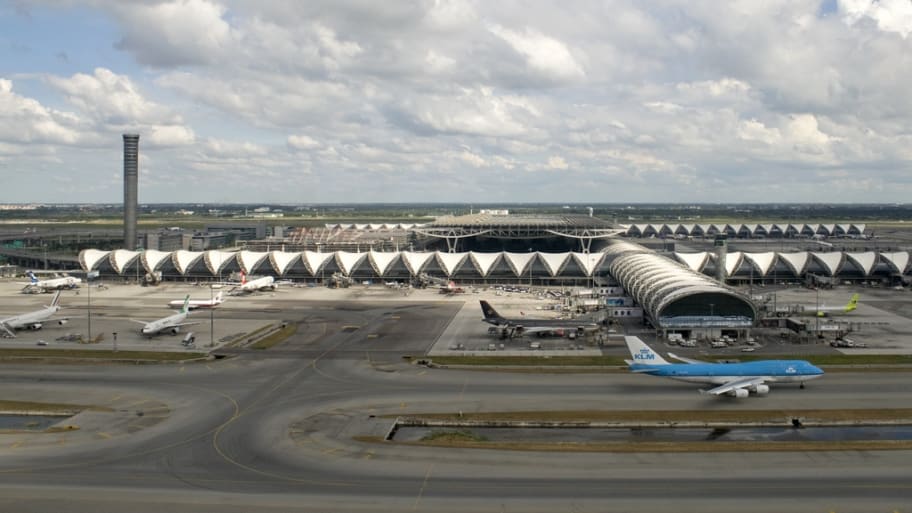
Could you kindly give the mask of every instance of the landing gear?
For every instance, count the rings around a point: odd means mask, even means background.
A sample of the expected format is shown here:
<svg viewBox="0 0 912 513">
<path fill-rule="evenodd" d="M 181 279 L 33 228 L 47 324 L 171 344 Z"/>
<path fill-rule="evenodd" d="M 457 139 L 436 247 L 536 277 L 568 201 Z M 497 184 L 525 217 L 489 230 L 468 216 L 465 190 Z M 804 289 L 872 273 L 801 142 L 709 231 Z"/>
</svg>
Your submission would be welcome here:
<svg viewBox="0 0 912 513">
<path fill-rule="evenodd" d="M 801 382 L 799 388 L 804 390 L 805 386 L 804 382 Z"/>
</svg>

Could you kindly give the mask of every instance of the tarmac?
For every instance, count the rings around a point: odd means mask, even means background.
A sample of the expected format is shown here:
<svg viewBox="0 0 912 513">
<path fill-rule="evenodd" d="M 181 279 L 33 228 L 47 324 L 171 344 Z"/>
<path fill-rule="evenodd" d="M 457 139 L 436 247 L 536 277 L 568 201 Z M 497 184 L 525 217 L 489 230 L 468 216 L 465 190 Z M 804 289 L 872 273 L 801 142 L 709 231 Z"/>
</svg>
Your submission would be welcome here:
<svg viewBox="0 0 912 513">
<path fill-rule="evenodd" d="M 193 310 L 187 320 L 199 324 L 183 327 L 178 335 L 164 334 L 149 338 L 140 334 L 141 323 L 174 314 L 167 302 L 190 295 L 192 299 L 210 299 L 209 287 L 170 282 L 152 287 L 142 287 L 108 280 L 62 293 L 60 317 L 67 317 L 67 324 L 48 323 L 40 330 L 18 330 L 17 337 L 0 340 L 3 347 L 50 347 L 109 350 L 123 350 L 162 351 L 208 351 L 248 342 L 252 334 L 265 333 L 290 320 L 287 314 L 309 302 L 387 302 L 458 304 L 459 310 L 429 350 L 428 355 L 572 356 L 625 355 L 623 335 L 635 335 L 684 355 L 719 354 L 740 357 L 743 344 L 718 350 L 701 341 L 696 348 L 678 347 L 657 339 L 655 330 L 649 329 L 637 318 L 614 324 L 608 329 L 576 338 L 527 336 L 504 339 L 489 331 L 490 325 L 483 322 L 478 300 L 487 300 L 505 317 L 555 318 L 568 315 L 558 309 L 561 301 L 542 294 L 540 287 L 527 292 L 506 292 L 493 287 L 466 287 L 466 293 L 446 295 L 435 289 L 390 288 L 381 284 L 353 286 L 349 288 L 305 287 L 291 286 L 244 296 L 228 296 L 219 308 Z M 744 292 L 778 306 L 801 306 L 814 311 L 818 305 L 843 306 L 855 292 L 861 296 L 856 311 L 824 317 L 795 317 L 812 331 L 825 326 L 839 327 L 846 337 L 867 347 L 861 348 L 831 348 L 834 332 L 824 332 L 825 338 L 788 334 L 785 329 L 753 329 L 752 334 L 758 341 L 754 352 L 805 354 L 836 352 L 848 354 L 912 354 L 912 292 L 889 288 L 848 286 L 816 290 L 798 286 L 743 287 Z M 22 294 L 22 282 L 9 279 L 0 281 L 0 319 L 39 308 L 50 301 L 51 294 Z M 83 344 L 65 339 L 86 338 L 90 322 L 95 344 Z M 188 331 L 194 334 L 196 342 L 190 347 L 180 343 Z"/>
</svg>

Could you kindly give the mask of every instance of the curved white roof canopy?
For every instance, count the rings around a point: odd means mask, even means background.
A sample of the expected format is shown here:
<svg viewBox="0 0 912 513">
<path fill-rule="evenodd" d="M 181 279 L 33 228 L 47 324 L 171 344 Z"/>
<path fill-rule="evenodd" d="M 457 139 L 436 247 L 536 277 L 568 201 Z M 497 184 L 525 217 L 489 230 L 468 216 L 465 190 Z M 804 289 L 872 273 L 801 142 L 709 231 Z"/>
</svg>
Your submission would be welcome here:
<svg viewBox="0 0 912 513">
<path fill-rule="evenodd" d="M 295 252 L 271 251 L 269 254 L 269 260 L 272 267 L 279 276 L 283 276 L 288 269 L 297 259 L 301 258 L 301 253 Z"/>
<path fill-rule="evenodd" d="M 468 252 L 454 253 L 441 252 L 437 251 L 436 254 L 437 261 L 441 268 L 447 276 L 451 276 L 458 271 L 468 257 Z"/>
<path fill-rule="evenodd" d="M 240 267 L 246 274 L 252 274 L 256 268 L 264 259 L 268 257 L 268 252 L 258 252 L 243 250 L 237 254 L 237 260 Z"/>
<path fill-rule="evenodd" d="M 557 253 L 547 253 L 539 252 L 538 254 L 539 258 L 548 271 L 551 277 L 556 276 L 562 271 L 571 255 L 571 252 Z"/>
<path fill-rule="evenodd" d="M 127 268 L 131 264 L 140 256 L 141 252 L 123 249 L 117 249 L 109 253 L 109 260 L 112 267 L 118 274 L 122 274 Z"/>
<path fill-rule="evenodd" d="M 587 276 L 592 276 L 595 270 L 605 257 L 605 254 L 601 252 L 593 253 L 584 253 L 572 252 L 573 257 L 585 272 Z"/>
<path fill-rule="evenodd" d="M 776 252 L 764 252 L 762 253 L 744 253 L 744 258 L 750 262 L 759 273 L 762 276 L 766 276 L 771 268 L 772 268 L 776 260 Z"/>
<path fill-rule="evenodd" d="M 502 257 L 502 253 L 499 252 L 495 253 L 491 253 L 471 252 L 470 257 L 476 269 L 482 277 L 487 277 L 491 270 Z"/>
<path fill-rule="evenodd" d="M 881 256 L 888 264 L 892 268 L 897 272 L 904 273 L 908 267 L 910 258 L 909 253 L 910 252 L 903 251 L 899 252 L 880 253 Z"/>
<path fill-rule="evenodd" d="M 333 258 L 334 254 L 330 252 L 324 253 L 307 250 L 302 253 L 302 260 L 305 266 L 312 276 L 317 276 L 317 274 L 321 272 L 323 268 L 330 259 Z"/>
<path fill-rule="evenodd" d="M 406 266 L 412 275 L 416 275 L 420 273 L 434 255 L 436 253 L 430 252 L 402 252 L 401 254 Z"/>
<path fill-rule="evenodd" d="M 357 252 L 337 251 L 335 254 L 335 261 L 340 270 L 347 276 L 351 274 L 364 260 L 368 255 L 365 253 Z"/>
<path fill-rule="evenodd" d="M 741 266 L 743 259 L 743 252 L 732 252 L 726 254 L 725 263 L 725 272 L 726 276 L 730 276 Z"/>
<path fill-rule="evenodd" d="M 202 252 L 182 250 L 178 250 L 174 252 L 173 251 L 171 259 L 174 266 L 180 274 L 186 274 L 189 270 L 202 256 Z"/>
<path fill-rule="evenodd" d="M 804 252 L 782 253 L 778 253 L 779 259 L 787 265 L 797 277 L 805 272 L 809 259 L 809 252 L 803 251 Z"/>
<path fill-rule="evenodd" d="M 813 252 L 811 254 L 821 265 L 829 276 L 834 276 L 839 270 L 844 259 L 844 254 L 841 252 L 821 253 Z"/>
<path fill-rule="evenodd" d="M 85 271 L 95 270 L 99 263 L 103 261 L 111 252 L 92 249 L 87 249 L 80 252 L 79 256 L 80 264 Z"/>
<path fill-rule="evenodd" d="M 862 253 L 845 253 L 845 257 L 860 269 L 865 276 L 869 276 L 873 270 L 875 265 L 877 262 L 877 254 L 874 252 L 864 252 Z"/>
<path fill-rule="evenodd" d="M 676 258 L 692 270 L 698 272 L 702 272 L 709 260 L 710 256 L 710 252 L 683 253 L 675 252 L 674 254 Z"/>
<path fill-rule="evenodd" d="M 536 254 L 537 253 L 522 253 L 504 252 L 504 258 L 517 277 L 524 275 Z"/>
<path fill-rule="evenodd" d="M 382 277 L 394 262 L 400 258 L 400 252 L 378 252 L 373 250 L 369 252 L 369 259 L 370 263 L 377 275 Z"/>
<path fill-rule="evenodd" d="M 231 259 L 236 258 L 236 253 L 232 252 L 216 250 L 209 250 L 204 252 L 204 261 L 210 272 L 214 275 L 219 275 L 225 265 L 229 263 Z"/>
</svg>

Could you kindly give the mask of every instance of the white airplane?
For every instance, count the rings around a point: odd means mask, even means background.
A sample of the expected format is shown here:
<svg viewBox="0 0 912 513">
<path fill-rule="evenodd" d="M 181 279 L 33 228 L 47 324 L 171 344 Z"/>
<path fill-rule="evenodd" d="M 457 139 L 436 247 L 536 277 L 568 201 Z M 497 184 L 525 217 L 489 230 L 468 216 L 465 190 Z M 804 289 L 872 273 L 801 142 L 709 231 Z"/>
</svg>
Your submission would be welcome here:
<svg viewBox="0 0 912 513">
<path fill-rule="evenodd" d="M 35 289 L 45 292 L 50 290 L 71 289 L 79 287 L 81 279 L 69 276 L 39 280 L 37 276 L 31 271 L 26 271 L 30 281 L 26 284 L 26 288 Z"/>
<path fill-rule="evenodd" d="M 269 290 L 276 290 L 277 284 L 272 276 L 267 276 L 249 281 L 247 281 L 246 273 L 241 272 L 241 283 L 230 291 L 229 294 L 233 295 L 246 294 L 268 289 Z"/>
<path fill-rule="evenodd" d="M 189 300 L 187 305 L 190 310 L 201 308 L 215 308 L 223 302 L 223 293 L 220 291 L 212 300 Z M 181 308 L 185 302 L 184 300 L 173 300 L 168 303 L 168 306 L 172 308 Z"/>
<path fill-rule="evenodd" d="M 0 320 L 0 330 L 6 336 L 15 338 L 15 330 L 20 329 L 27 329 L 36 330 L 41 329 L 43 323 L 54 321 L 61 325 L 66 324 L 68 320 L 67 318 L 55 318 L 54 316 L 60 309 L 59 301 L 61 292 L 58 290 L 49 305 L 44 308 L 32 312 L 26 313 Z"/>
<path fill-rule="evenodd" d="M 686 363 L 677 364 L 668 362 L 636 336 L 626 336 L 625 341 L 632 356 L 632 360 L 626 360 L 631 372 L 663 377 L 682 381 L 714 385 L 709 390 L 701 390 L 701 393 L 713 395 L 726 395 L 739 398 L 744 398 L 751 394 L 764 395 L 770 391 L 768 383 L 797 382 L 803 389 L 805 381 L 818 378 L 823 375 L 824 371 L 804 360 L 762 360 L 740 363 L 711 363 L 678 356 L 669 352 L 670 357 Z"/>
<path fill-rule="evenodd" d="M 181 309 L 178 313 L 153 321 L 142 321 L 130 319 L 133 322 L 144 325 L 140 332 L 144 335 L 151 338 L 153 336 L 163 332 L 168 332 L 173 335 L 179 333 L 181 327 L 198 324 L 200 322 L 184 322 L 189 314 L 189 305 L 190 297 L 188 294 L 184 301 Z"/>
</svg>

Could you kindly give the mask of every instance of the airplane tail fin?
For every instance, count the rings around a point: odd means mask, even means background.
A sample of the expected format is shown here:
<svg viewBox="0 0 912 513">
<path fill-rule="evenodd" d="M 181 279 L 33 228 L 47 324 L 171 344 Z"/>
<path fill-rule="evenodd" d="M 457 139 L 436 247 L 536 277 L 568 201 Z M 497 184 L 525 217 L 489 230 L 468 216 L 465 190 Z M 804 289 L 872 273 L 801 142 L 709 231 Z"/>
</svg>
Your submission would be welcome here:
<svg viewBox="0 0 912 513">
<path fill-rule="evenodd" d="M 60 299 L 61 292 L 59 289 L 55 294 L 49 306 L 51 308 L 53 308 L 58 307 Z"/>
<path fill-rule="evenodd" d="M 188 313 L 189 309 L 190 295 L 188 294 L 185 298 L 183 305 L 180 311 L 182 313 Z"/>
<path fill-rule="evenodd" d="M 859 298 L 859 294 L 855 293 L 851 298 L 849 302 L 846 306 L 844 310 L 845 312 L 849 312 L 854 311 L 857 307 L 858 300 Z"/>
<path fill-rule="evenodd" d="M 632 360 L 628 360 L 628 364 L 664 365 L 670 364 L 636 336 L 626 336 L 625 341 L 632 356 Z"/>
<path fill-rule="evenodd" d="M 29 270 L 29 271 L 26 272 L 26 274 L 29 279 L 31 283 L 36 283 L 39 281 L 38 279 L 33 272 Z"/>
<path fill-rule="evenodd" d="M 241 279 L 241 283 L 242 285 L 247 283 L 247 276 L 245 272 L 243 271 L 240 272 Z"/>
<path fill-rule="evenodd" d="M 481 300 L 480 303 L 482 311 L 486 320 L 496 320 L 503 319 L 493 307 L 485 300 Z"/>
</svg>

